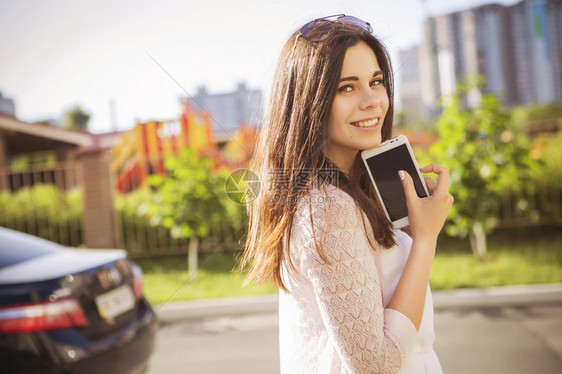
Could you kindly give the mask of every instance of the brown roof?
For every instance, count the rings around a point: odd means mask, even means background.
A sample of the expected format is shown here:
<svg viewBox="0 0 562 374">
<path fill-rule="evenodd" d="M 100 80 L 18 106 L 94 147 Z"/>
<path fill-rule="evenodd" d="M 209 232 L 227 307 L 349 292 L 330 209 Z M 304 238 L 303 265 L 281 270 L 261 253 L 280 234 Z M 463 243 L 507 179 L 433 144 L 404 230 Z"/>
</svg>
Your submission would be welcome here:
<svg viewBox="0 0 562 374">
<path fill-rule="evenodd" d="M 0 134 L 5 138 L 6 150 L 7 154 L 11 155 L 36 152 L 55 150 L 63 148 L 90 147 L 97 145 L 97 141 L 96 136 L 90 133 L 81 131 L 63 129 L 47 125 L 34 123 L 29 123 L 21 121 L 13 117 L 0 115 Z"/>
</svg>

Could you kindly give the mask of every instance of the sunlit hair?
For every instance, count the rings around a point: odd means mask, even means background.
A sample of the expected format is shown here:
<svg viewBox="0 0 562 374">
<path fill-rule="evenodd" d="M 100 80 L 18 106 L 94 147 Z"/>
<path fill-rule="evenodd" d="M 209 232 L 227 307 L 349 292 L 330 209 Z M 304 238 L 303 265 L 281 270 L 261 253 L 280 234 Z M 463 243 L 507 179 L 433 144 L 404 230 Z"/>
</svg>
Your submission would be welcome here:
<svg viewBox="0 0 562 374">
<path fill-rule="evenodd" d="M 348 193 L 364 212 L 373 230 L 375 240 L 385 249 L 395 245 L 392 227 L 381 208 L 359 153 L 348 175 L 340 170 L 326 157 L 325 152 L 329 139 L 327 131 L 331 107 L 337 91 L 346 50 L 360 41 L 367 43 L 374 51 L 383 74 L 384 87 L 389 97 L 389 107 L 381 130 L 383 141 L 391 138 L 393 117 L 393 80 L 389 53 L 379 40 L 371 34 L 350 26 L 332 23 L 333 29 L 329 37 L 321 42 L 312 43 L 299 36 L 298 30 L 291 36 L 282 49 L 275 74 L 267 113 L 262 127 L 252 163 L 252 168 L 261 182 L 261 188 L 257 199 L 248 205 L 249 225 L 242 266 L 248 266 L 249 270 L 245 284 L 254 281 L 261 282 L 271 280 L 284 291 L 288 291 L 283 281 L 282 268 L 283 263 L 292 276 L 296 270 L 290 258 L 289 249 L 292 223 L 298 204 L 293 204 L 308 192 L 306 188 L 302 188 L 303 176 L 299 171 L 313 171 L 306 178 L 307 185 L 311 186 L 320 180 L 322 171 L 337 170 L 337 187 Z M 267 183 L 273 176 L 284 183 Z M 317 247 L 320 254 L 324 259 L 322 249 Z M 374 251 L 377 243 L 371 243 Z"/>
</svg>

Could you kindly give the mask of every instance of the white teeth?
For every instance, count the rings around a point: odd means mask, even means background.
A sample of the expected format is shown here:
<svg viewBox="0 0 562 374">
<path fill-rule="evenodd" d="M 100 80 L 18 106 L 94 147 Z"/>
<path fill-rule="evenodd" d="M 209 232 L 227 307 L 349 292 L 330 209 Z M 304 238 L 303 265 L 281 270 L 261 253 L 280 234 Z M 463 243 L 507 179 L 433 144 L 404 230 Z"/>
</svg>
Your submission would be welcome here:
<svg viewBox="0 0 562 374">
<path fill-rule="evenodd" d="M 377 118 L 367 121 L 365 121 L 354 123 L 353 124 L 354 126 L 359 127 L 370 127 L 378 125 L 379 119 Z"/>
</svg>

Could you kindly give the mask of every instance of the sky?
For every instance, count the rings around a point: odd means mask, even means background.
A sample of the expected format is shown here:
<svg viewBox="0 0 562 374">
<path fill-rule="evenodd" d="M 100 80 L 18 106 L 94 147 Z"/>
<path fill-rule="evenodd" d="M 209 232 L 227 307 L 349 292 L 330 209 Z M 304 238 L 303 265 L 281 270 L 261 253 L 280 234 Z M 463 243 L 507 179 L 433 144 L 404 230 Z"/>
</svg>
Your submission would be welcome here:
<svg viewBox="0 0 562 374">
<path fill-rule="evenodd" d="M 448 13 L 492 2 L 488 0 L 286 0 L 282 1 L 234 0 L 161 0 L 157 1 L 109 0 L 84 1 L 62 0 L 0 0 L 0 93 L 15 101 L 16 116 L 23 121 L 61 120 L 64 113 L 78 104 L 90 115 L 90 131 L 99 133 L 133 128 L 138 121 L 178 119 L 181 110 L 179 98 L 197 94 L 198 87 L 205 86 L 208 93 L 232 92 L 241 81 L 250 89 L 262 89 L 267 97 L 277 58 L 283 45 L 293 32 L 312 19 L 339 13 L 354 15 L 372 24 L 375 34 L 381 38 L 390 51 L 396 68 L 399 50 L 421 43 L 423 20 L 428 16 Z M 515 4 L 515 0 L 496 0 L 501 4 Z"/>
</svg>

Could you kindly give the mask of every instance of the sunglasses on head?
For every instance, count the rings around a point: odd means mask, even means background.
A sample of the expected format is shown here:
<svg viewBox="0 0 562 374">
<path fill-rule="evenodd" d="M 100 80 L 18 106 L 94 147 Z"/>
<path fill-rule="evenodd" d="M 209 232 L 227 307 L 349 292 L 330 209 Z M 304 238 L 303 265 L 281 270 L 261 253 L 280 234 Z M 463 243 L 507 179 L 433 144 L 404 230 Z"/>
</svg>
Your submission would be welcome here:
<svg viewBox="0 0 562 374">
<path fill-rule="evenodd" d="M 369 33 L 374 32 L 370 24 L 358 18 L 351 16 L 347 16 L 344 14 L 339 14 L 330 16 L 319 18 L 305 24 L 300 30 L 300 32 L 297 38 L 302 37 L 311 42 L 319 42 L 325 40 L 333 31 L 332 23 L 338 23 L 360 29 Z"/>
</svg>

